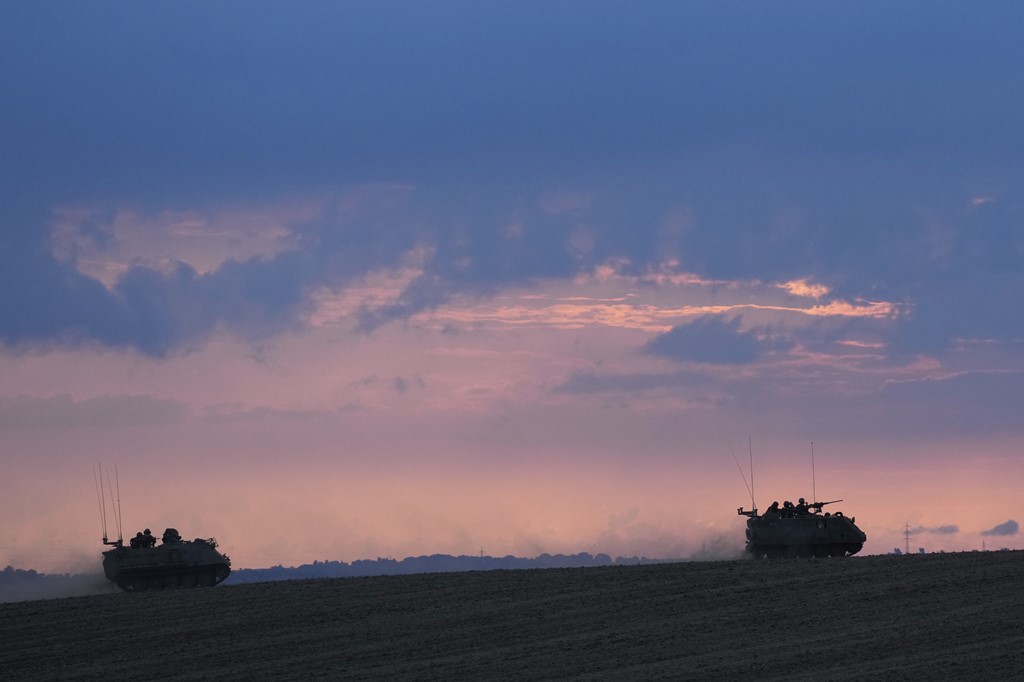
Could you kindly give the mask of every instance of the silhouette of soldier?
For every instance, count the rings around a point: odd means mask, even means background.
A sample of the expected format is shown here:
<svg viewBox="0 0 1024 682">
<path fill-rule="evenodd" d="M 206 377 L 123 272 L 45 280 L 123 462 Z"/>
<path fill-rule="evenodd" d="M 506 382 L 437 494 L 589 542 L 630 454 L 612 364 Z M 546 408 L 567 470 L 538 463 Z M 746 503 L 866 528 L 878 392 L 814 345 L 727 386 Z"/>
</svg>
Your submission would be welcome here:
<svg viewBox="0 0 1024 682">
<path fill-rule="evenodd" d="M 145 543 L 140 546 L 147 547 L 154 547 L 156 543 L 156 538 L 152 534 L 150 529 L 146 528 L 143 535 L 143 542 Z"/>
<path fill-rule="evenodd" d="M 794 509 L 794 514 L 797 516 L 806 516 L 810 514 L 809 506 L 806 502 L 804 497 L 800 497 L 798 503 Z"/>
<path fill-rule="evenodd" d="M 137 532 L 135 537 L 131 538 L 129 543 L 131 548 L 139 548 L 144 546 L 145 541 L 142 532 Z"/>
<path fill-rule="evenodd" d="M 781 515 L 778 501 L 773 501 L 769 508 L 765 511 L 764 517 L 767 518 L 776 519 L 781 518 Z"/>
<path fill-rule="evenodd" d="M 169 544 L 179 542 L 182 540 L 176 529 L 172 528 L 167 528 L 164 532 L 162 539 L 162 544 Z"/>
<path fill-rule="evenodd" d="M 793 502 L 786 500 L 783 505 L 782 518 L 792 518 L 795 514 Z"/>
</svg>

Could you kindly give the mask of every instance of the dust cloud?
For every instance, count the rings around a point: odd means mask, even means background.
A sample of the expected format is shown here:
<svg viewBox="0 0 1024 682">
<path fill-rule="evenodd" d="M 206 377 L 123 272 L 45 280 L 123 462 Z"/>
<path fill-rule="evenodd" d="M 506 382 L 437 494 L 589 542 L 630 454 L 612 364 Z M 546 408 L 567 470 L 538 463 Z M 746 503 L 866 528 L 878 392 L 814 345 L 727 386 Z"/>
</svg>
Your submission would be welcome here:
<svg viewBox="0 0 1024 682">
<path fill-rule="evenodd" d="M 0 574 L 0 603 L 85 596 L 114 593 L 118 588 L 101 574 L 42 574 L 32 570 L 14 569 L 8 565 Z"/>
</svg>

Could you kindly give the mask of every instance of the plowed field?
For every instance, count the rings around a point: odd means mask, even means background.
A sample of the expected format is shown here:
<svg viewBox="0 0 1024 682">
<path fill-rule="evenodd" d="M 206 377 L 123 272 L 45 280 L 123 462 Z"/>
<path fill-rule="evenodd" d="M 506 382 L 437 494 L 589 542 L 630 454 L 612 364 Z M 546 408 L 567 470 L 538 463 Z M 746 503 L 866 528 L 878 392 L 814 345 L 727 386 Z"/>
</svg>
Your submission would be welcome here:
<svg viewBox="0 0 1024 682">
<path fill-rule="evenodd" d="M 0 604 L 0 676 L 4 679 L 200 680 L 247 679 L 536 679 L 877 680 L 998 680 L 1024 677 L 1024 556 L 1020 551 L 895 557 L 888 556 L 775 562 L 749 560 L 625 567 L 480 572 L 282 582 Z"/>
</svg>

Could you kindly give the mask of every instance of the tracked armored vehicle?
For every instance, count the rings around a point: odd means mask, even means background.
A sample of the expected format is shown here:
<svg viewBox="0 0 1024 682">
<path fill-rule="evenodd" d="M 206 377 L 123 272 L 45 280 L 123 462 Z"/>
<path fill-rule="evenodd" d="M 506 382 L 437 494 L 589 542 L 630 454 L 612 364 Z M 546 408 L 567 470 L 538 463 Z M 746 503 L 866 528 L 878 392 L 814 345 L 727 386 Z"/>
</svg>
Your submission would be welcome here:
<svg viewBox="0 0 1024 682">
<path fill-rule="evenodd" d="M 113 541 L 104 540 L 105 545 L 114 545 L 113 549 L 103 552 L 103 565 L 105 576 L 123 590 L 130 591 L 186 587 L 206 587 L 221 583 L 230 573 L 230 558 L 217 551 L 217 542 L 212 538 L 206 539 L 182 540 L 175 529 L 166 529 L 161 545 L 125 547 L 120 539 Z"/>
<path fill-rule="evenodd" d="M 861 550 L 867 535 L 857 527 L 854 518 L 845 516 L 842 512 L 822 513 L 822 506 L 843 501 L 837 500 L 830 502 L 818 502 L 779 509 L 776 502 L 761 516 L 756 509 L 745 511 L 742 507 L 737 510 L 738 515 L 747 516 L 746 541 L 746 551 L 756 558 L 776 559 L 802 557 L 840 557 L 853 555 Z"/>
</svg>

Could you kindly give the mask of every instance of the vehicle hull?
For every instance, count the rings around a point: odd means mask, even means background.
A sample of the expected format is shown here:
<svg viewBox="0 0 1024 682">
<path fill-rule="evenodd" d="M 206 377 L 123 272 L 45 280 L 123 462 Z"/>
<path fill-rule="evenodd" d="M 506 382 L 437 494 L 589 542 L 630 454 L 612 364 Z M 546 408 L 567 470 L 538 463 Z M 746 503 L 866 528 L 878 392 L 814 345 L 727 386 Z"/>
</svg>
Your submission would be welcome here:
<svg viewBox="0 0 1024 682">
<path fill-rule="evenodd" d="M 839 514 L 822 515 L 810 514 L 802 517 L 782 518 L 754 517 L 748 518 L 746 534 L 746 551 L 756 558 L 835 557 L 850 556 L 860 551 L 866 539 L 865 533 L 858 528 L 852 519 Z"/>
<path fill-rule="evenodd" d="M 214 540 L 197 540 L 166 543 L 156 547 L 134 548 L 119 547 L 103 552 L 103 567 L 106 578 L 119 586 L 122 590 L 131 591 L 185 587 L 201 587 L 217 585 L 230 575 L 230 559 L 216 550 L 217 545 Z"/>
</svg>

